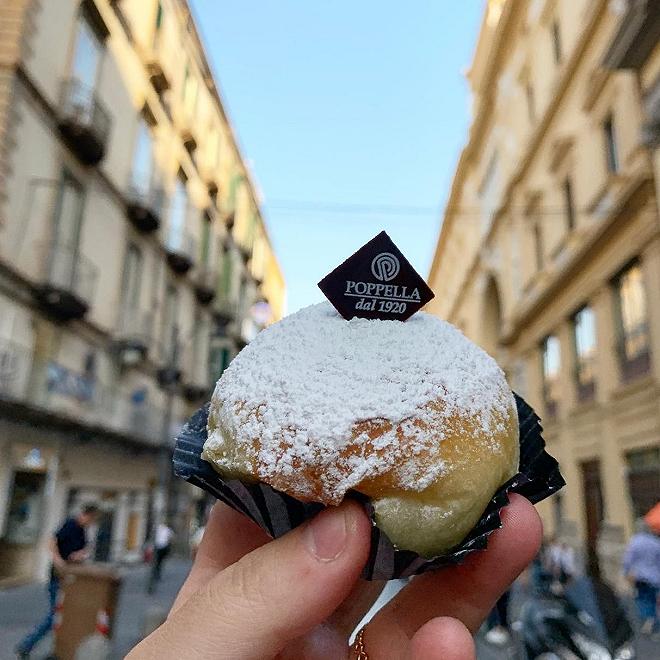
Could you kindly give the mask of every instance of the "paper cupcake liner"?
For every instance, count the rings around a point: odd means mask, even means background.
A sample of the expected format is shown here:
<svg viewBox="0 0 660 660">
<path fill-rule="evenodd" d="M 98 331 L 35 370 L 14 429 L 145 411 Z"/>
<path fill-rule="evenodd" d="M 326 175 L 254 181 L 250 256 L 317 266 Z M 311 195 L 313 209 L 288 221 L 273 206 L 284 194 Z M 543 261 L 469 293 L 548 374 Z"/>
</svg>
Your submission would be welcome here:
<svg viewBox="0 0 660 660">
<path fill-rule="evenodd" d="M 546 452 L 539 418 L 530 406 L 520 397 L 514 394 L 518 412 L 520 432 L 520 457 L 519 472 L 495 493 L 478 522 L 463 541 L 450 550 L 434 558 L 424 558 L 414 552 L 395 548 L 385 533 L 373 523 L 370 554 L 362 575 L 368 580 L 385 580 L 409 577 L 430 570 L 460 563 L 472 552 L 486 548 L 488 535 L 502 526 L 500 511 L 508 502 L 508 492 L 520 493 L 533 503 L 541 501 L 559 490 L 565 483 L 556 460 Z M 201 458 L 202 448 L 207 438 L 208 402 L 190 418 L 177 438 L 173 458 L 175 474 L 200 488 L 252 519 L 273 538 L 279 537 L 307 520 L 324 508 L 322 504 L 302 502 L 263 483 L 245 483 L 238 480 L 224 478 L 207 462 Z M 373 522 L 373 510 L 367 497 L 355 494 L 364 503 Z"/>
</svg>

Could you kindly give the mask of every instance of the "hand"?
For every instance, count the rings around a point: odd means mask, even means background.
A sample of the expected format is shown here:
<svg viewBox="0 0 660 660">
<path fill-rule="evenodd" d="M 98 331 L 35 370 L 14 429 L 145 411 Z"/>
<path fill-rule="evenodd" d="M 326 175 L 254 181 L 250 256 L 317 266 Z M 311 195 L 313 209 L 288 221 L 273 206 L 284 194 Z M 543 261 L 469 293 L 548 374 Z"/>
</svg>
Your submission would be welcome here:
<svg viewBox="0 0 660 660">
<path fill-rule="evenodd" d="M 314 519 L 274 542 L 252 522 L 220 503 L 214 507 L 190 575 L 180 591 L 167 621 L 126 656 L 130 659 L 157 658 L 164 660 L 177 658 L 250 660 L 268 658 L 318 660 L 354 658 L 356 654 L 348 649 L 349 636 L 384 585 L 358 579 L 367 557 L 371 526 L 361 507 L 353 501 L 339 507 L 325 510 Z M 504 527 L 490 536 L 488 551 L 472 554 L 463 565 L 433 572 L 415 578 L 366 625 L 363 638 L 369 659 L 467 660 L 475 657 L 473 635 L 501 595 L 537 553 L 541 538 L 541 523 L 531 503 L 513 494 L 510 505 L 502 512 Z"/>
<path fill-rule="evenodd" d="M 75 551 L 70 554 L 67 561 L 77 563 L 84 562 L 89 556 L 89 552 L 83 549 Z"/>
</svg>

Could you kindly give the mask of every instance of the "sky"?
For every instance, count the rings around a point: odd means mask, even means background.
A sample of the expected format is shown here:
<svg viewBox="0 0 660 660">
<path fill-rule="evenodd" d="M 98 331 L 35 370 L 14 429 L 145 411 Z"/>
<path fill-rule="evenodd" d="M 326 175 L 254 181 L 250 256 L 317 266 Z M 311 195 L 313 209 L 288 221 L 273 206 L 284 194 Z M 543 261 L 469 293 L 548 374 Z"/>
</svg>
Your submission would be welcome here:
<svg viewBox="0 0 660 660">
<path fill-rule="evenodd" d="M 441 214 L 469 123 L 469 95 L 464 73 L 470 62 L 483 9 L 483 0 L 409 0 L 405 3 L 391 0 L 259 0 L 192 0 L 192 6 L 237 139 L 258 184 L 264 218 L 287 283 L 288 313 L 323 299 L 316 282 L 384 228 L 423 277 L 427 276 L 441 222 Z"/>
</svg>

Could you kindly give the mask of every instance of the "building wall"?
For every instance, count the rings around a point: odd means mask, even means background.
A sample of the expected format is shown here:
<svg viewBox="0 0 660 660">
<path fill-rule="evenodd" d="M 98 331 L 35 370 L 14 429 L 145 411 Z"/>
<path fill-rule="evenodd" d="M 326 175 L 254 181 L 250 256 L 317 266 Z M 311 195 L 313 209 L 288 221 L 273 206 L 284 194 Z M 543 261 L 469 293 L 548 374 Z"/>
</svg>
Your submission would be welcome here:
<svg viewBox="0 0 660 660">
<path fill-rule="evenodd" d="M 631 487 L 640 450 L 657 480 L 660 495 L 660 467 L 654 453 L 660 447 L 659 344 L 660 223 L 656 193 L 657 155 L 643 138 L 647 94 L 637 71 L 604 67 L 604 60 L 624 17 L 615 3 L 559 0 L 489 2 L 468 79 L 473 93 L 473 117 L 468 139 L 457 166 L 429 279 L 436 296 L 428 309 L 452 322 L 497 358 L 514 388 L 540 413 L 549 449 L 559 460 L 568 484 L 561 495 L 539 505 L 548 537 L 557 533 L 576 545 L 586 558 L 596 554 L 607 577 L 618 580 L 620 554 L 633 529 L 636 490 Z M 627 375 L 618 356 L 623 335 L 614 279 L 634 259 L 641 268 L 646 305 L 647 366 L 634 376 Z M 587 304 L 595 315 L 594 392 L 588 397 L 578 387 L 576 346 L 573 315 Z M 551 379 L 543 374 L 542 342 L 550 335 L 559 338 L 559 373 Z M 612 121 L 619 170 L 608 169 L 605 128 L 608 116 Z M 658 82 L 656 52 L 645 67 L 648 90 Z M 588 520 L 601 498 L 596 537 L 589 532 Z M 601 496 L 589 471 L 594 464 L 600 476 Z M 559 58 L 555 57 L 556 32 L 561 36 Z M 565 181 L 570 180 L 571 205 L 567 200 Z M 549 384 L 559 395 L 549 399 Z"/>
<path fill-rule="evenodd" d="M 48 538 L 63 516 L 91 498 L 102 504 L 106 528 L 90 533 L 101 546 L 99 557 L 119 561 L 136 559 L 156 517 L 163 515 L 164 485 L 158 469 L 183 421 L 204 401 L 229 360 L 265 325 L 284 315 L 285 284 L 270 242 L 251 175 L 246 166 L 186 1 L 182 0 L 11 0 L 0 8 L 0 430 L 0 580 L 45 576 Z M 192 518 L 191 491 L 174 484 L 169 511 L 183 541 Z M 85 28 L 101 44 L 96 78 L 88 88 L 79 84 L 81 60 L 88 69 L 93 61 L 89 55 L 80 60 L 79 47 Z M 138 226 L 135 208 L 160 220 L 154 232 Z M 96 163 L 84 159 L 90 143 L 104 148 Z M 73 299 L 77 308 L 71 319 L 57 318 Z M 177 188 L 186 190 L 185 204 L 177 215 Z M 80 189 L 80 214 L 73 212 L 73 188 Z M 149 181 L 135 179 L 149 162 Z M 190 265 L 184 273 L 174 271 L 182 259 Z"/>
</svg>

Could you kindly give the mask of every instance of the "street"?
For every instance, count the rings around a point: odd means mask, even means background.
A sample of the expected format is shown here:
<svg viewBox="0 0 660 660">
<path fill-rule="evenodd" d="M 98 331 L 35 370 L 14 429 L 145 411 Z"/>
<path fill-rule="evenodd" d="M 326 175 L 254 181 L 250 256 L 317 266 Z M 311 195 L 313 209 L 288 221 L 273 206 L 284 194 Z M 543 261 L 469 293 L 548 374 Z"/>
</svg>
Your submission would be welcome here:
<svg viewBox="0 0 660 660">
<path fill-rule="evenodd" d="M 188 560 L 174 558 L 164 564 L 162 579 L 154 595 L 147 595 L 146 588 L 148 568 L 142 565 L 124 569 L 124 576 L 120 595 L 113 642 L 114 651 L 112 658 L 123 658 L 130 649 L 141 638 L 147 618 L 157 618 L 159 613 L 166 613 L 186 576 L 190 565 Z M 0 591 L 0 660 L 9 660 L 15 658 L 13 651 L 17 643 L 45 613 L 46 603 L 45 585 L 32 584 Z M 50 637 L 35 648 L 33 657 L 40 660 L 48 656 L 50 649 Z"/>
<path fill-rule="evenodd" d="M 126 568 L 120 594 L 113 641 L 113 660 L 123 658 L 142 636 L 148 621 L 155 621 L 168 610 L 189 569 L 190 563 L 186 560 L 175 558 L 165 564 L 162 581 L 154 595 L 147 595 L 145 588 L 149 570 L 144 566 Z M 13 650 L 16 644 L 43 614 L 46 602 L 44 585 L 32 584 L 0 591 L 0 660 L 11 660 L 15 657 Z M 477 655 L 479 660 L 516 660 L 520 657 L 514 642 L 498 647 L 488 644 L 481 633 L 477 635 Z M 660 643 L 647 637 L 637 636 L 636 645 L 639 660 L 660 657 Z M 36 648 L 33 657 L 39 660 L 46 658 L 50 650 L 50 637 Z M 393 582 L 388 590 L 389 598 L 399 590 Z M 514 615 L 517 608 L 515 602 L 512 608 Z"/>
</svg>

